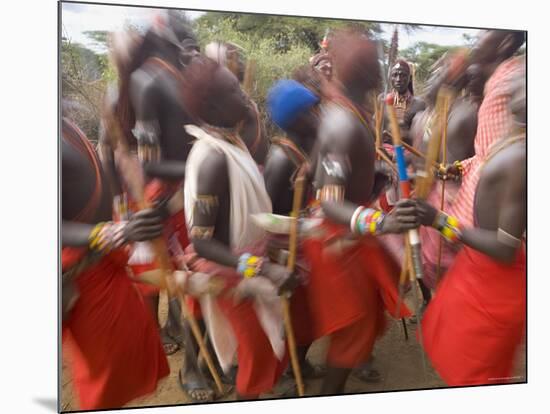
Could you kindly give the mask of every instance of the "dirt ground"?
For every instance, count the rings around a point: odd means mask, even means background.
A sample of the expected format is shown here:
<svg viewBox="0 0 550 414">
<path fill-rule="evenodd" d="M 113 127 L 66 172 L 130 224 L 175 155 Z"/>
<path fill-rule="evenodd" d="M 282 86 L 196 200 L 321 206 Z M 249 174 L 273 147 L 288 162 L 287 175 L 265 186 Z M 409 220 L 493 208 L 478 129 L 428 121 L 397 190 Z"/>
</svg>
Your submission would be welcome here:
<svg viewBox="0 0 550 414">
<path fill-rule="evenodd" d="M 404 390 L 446 387 L 444 383 L 430 365 L 429 360 L 425 359 L 426 369 L 423 368 L 422 350 L 415 336 L 416 324 L 407 323 L 409 339 L 405 340 L 402 322 L 391 319 L 388 325 L 388 329 L 384 336 L 377 341 L 373 354 L 375 358 L 373 367 L 381 373 L 381 381 L 377 383 L 365 383 L 351 376 L 346 384 L 346 393 L 367 393 L 392 390 Z M 130 402 L 126 407 L 187 404 L 191 402 L 180 388 L 178 381 L 178 372 L 182 362 L 182 350 L 168 357 L 171 370 L 169 377 L 162 380 L 154 394 Z M 71 378 L 65 362 L 63 360 L 62 379 L 62 405 L 62 411 L 78 410 L 78 403 L 73 390 Z M 308 359 L 315 364 L 323 364 L 325 352 L 328 342 L 326 338 L 322 338 L 313 344 L 308 354 Z M 522 347 L 516 366 L 514 374 L 517 378 L 516 382 L 524 382 L 526 369 L 525 348 Z M 321 384 L 321 379 L 306 382 L 306 395 L 318 395 Z M 164 322 L 166 315 L 166 298 L 161 296 L 161 321 Z M 275 389 L 282 390 L 287 390 L 293 385 L 287 380 L 280 383 Z M 235 399 L 233 392 L 219 401 L 231 401 Z M 276 395 L 270 394 L 261 398 L 276 398 Z M 410 297 L 406 297 L 406 302 L 412 306 Z"/>
</svg>

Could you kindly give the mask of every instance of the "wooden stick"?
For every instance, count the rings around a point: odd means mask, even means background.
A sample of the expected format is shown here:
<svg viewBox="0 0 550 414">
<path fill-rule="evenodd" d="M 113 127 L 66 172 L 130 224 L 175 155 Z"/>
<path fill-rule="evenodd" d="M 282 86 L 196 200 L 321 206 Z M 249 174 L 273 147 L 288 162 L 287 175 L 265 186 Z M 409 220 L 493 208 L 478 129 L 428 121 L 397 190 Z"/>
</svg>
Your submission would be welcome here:
<svg viewBox="0 0 550 414">
<path fill-rule="evenodd" d="M 425 160 L 426 160 L 426 155 L 421 152 L 412 146 L 406 143 L 407 142 L 402 142 L 403 147 L 413 154 Z M 435 168 L 439 167 L 439 163 L 438 162 L 434 160 L 435 161 L 431 161 L 431 162 Z"/>
<path fill-rule="evenodd" d="M 396 313 L 395 317 L 398 318 L 400 310 L 404 297 L 404 288 L 407 277 L 409 270 L 409 249 L 408 240 L 406 237 L 404 241 L 405 243 L 405 248 L 403 254 L 403 261 L 399 278 L 398 293 L 399 294 L 396 309 Z"/>
<path fill-rule="evenodd" d="M 395 317 L 397 318 L 399 317 L 400 309 L 404 299 L 404 288 L 410 266 L 409 265 L 409 255 L 407 250 L 408 246 L 408 241 L 405 237 L 406 248 L 404 252 L 403 261 L 402 265 L 399 279 L 398 294 L 398 301 L 396 307 L 396 313 Z M 408 332 L 404 317 L 401 319 L 405 337 L 405 340 L 408 340 Z"/>
<path fill-rule="evenodd" d="M 449 104 L 448 100 L 445 100 L 443 106 L 443 110 L 441 122 L 442 122 L 442 140 L 443 152 L 442 161 L 443 165 L 447 165 L 447 130 L 448 104 Z M 436 286 L 439 281 L 440 277 L 441 265 L 442 251 L 443 241 L 443 237 L 441 234 L 439 238 L 438 249 L 438 255 L 436 271 Z M 440 210 L 444 210 L 445 192 L 446 181 L 443 179 L 441 190 L 441 197 Z"/>
<path fill-rule="evenodd" d="M 423 270 L 422 266 L 420 238 L 418 229 L 413 229 L 408 231 L 406 239 L 405 249 L 409 264 L 409 273 L 412 285 L 416 311 L 419 337 L 422 335 L 421 318 L 420 312 L 421 306 L 416 281 L 423 278 Z M 411 186 L 408 177 L 403 151 L 401 136 L 396 114 L 393 105 L 393 96 L 386 97 L 386 102 L 389 116 L 392 135 L 398 168 L 401 194 L 400 198 L 405 199 L 410 198 Z M 426 377 L 427 368 L 424 354 L 421 349 L 424 377 Z"/>
<path fill-rule="evenodd" d="M 393 162 L 390 160 L 381 148 L 377 148 L 376 151 L 377 155 L 379 156 L 381 160 L 385 161 L 392 169 L 395 173 L 397 173 L 397 169 Z"/>
<path fill-rule="evenodd" d="M 200 350 L 203 354 L 208 366 L 210 372 L 215 382 L 219 393 L 223 396 L 223 388 L 220 377 L 216 370 L 209 352 L 204 343 L 196 320 L 189 310 L 183 294 L 176 288 L 171 276 L 172 266 L 165 240 L 160 237 L 152 241 L 156 257 L 162 273 L 163 284 L 166 286 L 168 297 L 171 298 L 176 295 L 180 298 L 182 311 L 190 325 Z M 107 109 L 105 116 L 111 131 L 114 133 L 114 137 L 117 145 L 119 145 L 122 151 L 128 154 L 128 148 L 124 139 L 120 125 L 113 113 Z M 150 207 L 149 203 L 145 200 L 143 188 L 135 188 L 138 199 L 136 201 L 140 210 Z"/>
<path fill-rule="evenodd" d="M 434 110 L 435 112 L 435 119 L 432 124 L 433 125 L 432 132 L 425 157 L 425 162 L 423 174 L 417 174 L 416 185 L 416 194 L 418 199 L 426 199 L 431 190 L 434 176 L 431 172 L 432 165 L 436 164 L 440 153 L 441 141 L 443 129 L 442 130 L 443 125 L 440 120 L 443 118 L 444 107 L 449 107 L 449 103 L 452 98 L 452 92 L 446 88 L 442 87 L 438 93 Z"/>
<path fill-rule="evenodd" d="M 402 142 L 399 125 L 393 104 L 393 95 L 391 95 L 385 99 L 387 106 L 395 152 L 396 161 L 398 166 L 398 171 L 400 186 L 400 198 L 406 199 L 410 198 L 411 189 L 411 185 L 408 178 L 407 169 L 404 157 Z M 423 276 L 422 261 L 421 263 L 420 238 L 418 229 L 412 229 L 407 232 L 410 244 L 410 249 L 413 256 L 413 260 L 415 277 L 421 279 Z"/>
<path fill-rule="evenodd" d="M 378 153 L 378 150 L 381 146 L 381 134 L 380 127 L 381 109 L 375 92 L 373 92 L 371 96 L 372 96 L 375 114 L 375 146 Z"/>
<path fill-rule="evenodd" d="M 302 167 L 298 172 L 294 191 L 291 229 L 289 239 L 289 255 L 287 263 L 287 269 L 292 272 L 294 271 L 297 249 L 298 217 L 301 205 L 305 178 Z M 297 353 L 295 340 L 290 311 L 289 298 L 283 295 L 281 301 L 283 312 L 284 323 L 291 360 L 292 367 L 296 381 L 298 394 L 300 396 L 304 396 L 304 385 L 299 363 Z"/>
</svg>

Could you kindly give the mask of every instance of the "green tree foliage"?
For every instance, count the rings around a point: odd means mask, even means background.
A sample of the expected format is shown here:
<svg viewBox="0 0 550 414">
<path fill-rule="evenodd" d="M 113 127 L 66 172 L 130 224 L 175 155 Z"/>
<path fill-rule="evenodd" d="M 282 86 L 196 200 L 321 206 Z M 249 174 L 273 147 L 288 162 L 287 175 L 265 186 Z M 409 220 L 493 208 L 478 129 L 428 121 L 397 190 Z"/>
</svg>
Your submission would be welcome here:
<svg viewBox="0 0 550 414">
<path fill-rule="evenodd" d="M 101 105 L 109 76 L 110 66 L 106 55 L 99 55 L 91 50 L 77 43 L 73 43 L 64 37 L 61 44 L 61 89 L 62 99 L 72 102 L 70 115 L 92 141 L 97 141 Z"/>
<path fill-rule="evenodd" d="M 221 24 L 228 24 L 234 29 L 255 39 L 273 39 L 276 50 L 284 52 L 295 46 L 299 45 L 307 47 L 314 53 L 319 50 L 319 43 L 327 31 L 347 27 L 352 27 L 370 34 L 380 33 L 381 29 L 379 24 L 375 23 L 349 20 L 342 20 L 300 17 L 234 13 L 207 12 L 196 21 L 202 27 L 208 27 L 214 30 Z"/>
<path fill-rule="evenodd" d="M 84 31 L 83 34 L 87 36 L 89 39 L 94 41 L 95 45 L 101 49 L 105 49 L 105 52 L 107 49 L 109 36 L 109 32 L 107 31 L 101 31 L 97 30 L 95 31 Z"/>
<path fill-rule="evenodd" d="M 445 46 L 424 42 L 418 42 L 408 48 L 403 50 L 400 55 L 409 61 L 415 63 L 415 79 L 416 83 L 415 88 L 421 90 L 431 72 L 431 68 L 444 54 L 456 50 L 459 46 Z"/>
<path fill-rule="evenodd" d="M 327 31 L 350 26 L 370 34 L 380 33 L 380 26 L 374 23 L 347 21 L 327 19 L 230 13 L 208 12 L 194 21 L 194 28 L 202 48 L 211 41 L 228 41 L 238 45 L 244 49 L 247 60 L 255 60 L 256 68 L 251 96 L 258 105 L 269 132 L 273 133 L 275 129 L 268 119 L 265 109 L 266 97 L 270 87 L 279 79 L 291 77 L 293 71 L 299 67 L 308 63 L 310 57 L 319 50 L 319 44 Z"/>
</svg>

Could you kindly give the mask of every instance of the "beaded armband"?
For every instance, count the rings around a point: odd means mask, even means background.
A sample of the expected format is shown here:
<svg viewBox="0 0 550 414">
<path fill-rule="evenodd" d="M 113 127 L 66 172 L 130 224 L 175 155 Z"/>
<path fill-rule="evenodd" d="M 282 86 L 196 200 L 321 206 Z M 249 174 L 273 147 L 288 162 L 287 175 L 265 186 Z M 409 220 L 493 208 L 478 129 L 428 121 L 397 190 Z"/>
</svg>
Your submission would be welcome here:
<svg viewBox="0 0 550 414">
<path fill-rule="evenodd" d="M 458 174 L 456 178 L 457 179 L 463 176 L 464 169 L 462 164 L 461 161 L 458 160 L 454 162 L 453 165 L 457 170 L 458 172 Z"/>
<path fill-rule="evenodd" d="M 105 253 L 122 246 L 125 242 L 124 233 L 124 229 L 127 224 L 126 220 L 119 222 L 102 222 L 97 224 L 92 230 L 88 238 L 88 246 L 90 250 L 105 252 Z"/>
<path fill-rule="evenodd" d="M 330 185 L 324 185 L 321 189 L 318 195 L 318 201 L 340 202 L 344 200 L 344 196 L 345 190 L 344 186 L 340 185 L 328 184 Z"/>
<path fill-rule="evenodd" d="M 380 233 L 385 215 L 385 214 L 378 210 L 367 208 L 360 206 L 355 211 L 350 222 L 350 228 L 353 233 L 362 235 L 369 234 L 374 235 Z"/>
<path fill-rule="evenodd" d="M 237 272 L 245 278 L 252 278 L 256 276 L 260 273 L 263 263 L 263 258 L 253 255 L 249 253 L 243 253 L 239 258 L 237 268 Z"/>
<path fill-rule="evenodd" d="M 462 234 L 462 227 L 459 222 L 457 218 L 448 215 L 440 211 L 436 214 L 436 217 L 432 226 L 440 232 L 447 240 L 451 242 L 456 242 L 461 240 Z"/>
<path fill-rule="evenodd" d="M 209 240 L 213 237 L 215 229 L 215 227 L 213 226 L 193 226 L 189 234 L 191 239 L 196 239 Z"/>
</svg>

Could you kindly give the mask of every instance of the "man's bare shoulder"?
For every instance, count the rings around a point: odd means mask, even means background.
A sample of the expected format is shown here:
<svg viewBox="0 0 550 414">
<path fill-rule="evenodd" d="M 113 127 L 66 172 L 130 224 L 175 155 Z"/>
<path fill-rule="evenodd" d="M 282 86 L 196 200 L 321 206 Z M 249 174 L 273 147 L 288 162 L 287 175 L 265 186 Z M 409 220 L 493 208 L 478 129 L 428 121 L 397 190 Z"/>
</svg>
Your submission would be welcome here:
<svg viewBox="0 0 550 414">
<path fill-rule="evenodd" d="M 158 96 L 167 92 L 165 85 L 163 73 L 160 71 L 153 68 L 149 68 L 141 67 L 133 72 L 130 77 L 130 90 L 134 97 L 143 96 L 151 97 L 152 96 Z"/>
<path fill-rule="evenodd" d="M 273 168 L 276 172 L 276 170 L 281 169 L 287 170 L 292 169 L 294 165 L 285 152 L 279 145 L 271 145 L 265 166 L 266 170 Z"/>
<path fill-rule="evenodd" d="M 511 180 L 515 181 L 519 178 L 526 177 L 527 170 L 526 167 L 526 147 L 524 141 L 520 141 L 505 147 L 488 160 L 484 168 L 484 174 L 488 176 L 497 177 L 507 181 Z"/>
<path fill-rule="evenodd" d="M 322 114 L 322 118 L 319 129 L 319 139 L 321 142 L 321 147 L 324 147 L 332 143 L 336 142 L 340 145 L 345 147 L 351 145 L 356 138 L 358 132 L 362 126 L 356 116 L 347 110 L 338 105 L 330 104 L 323 108 Z"/>
</svg>

